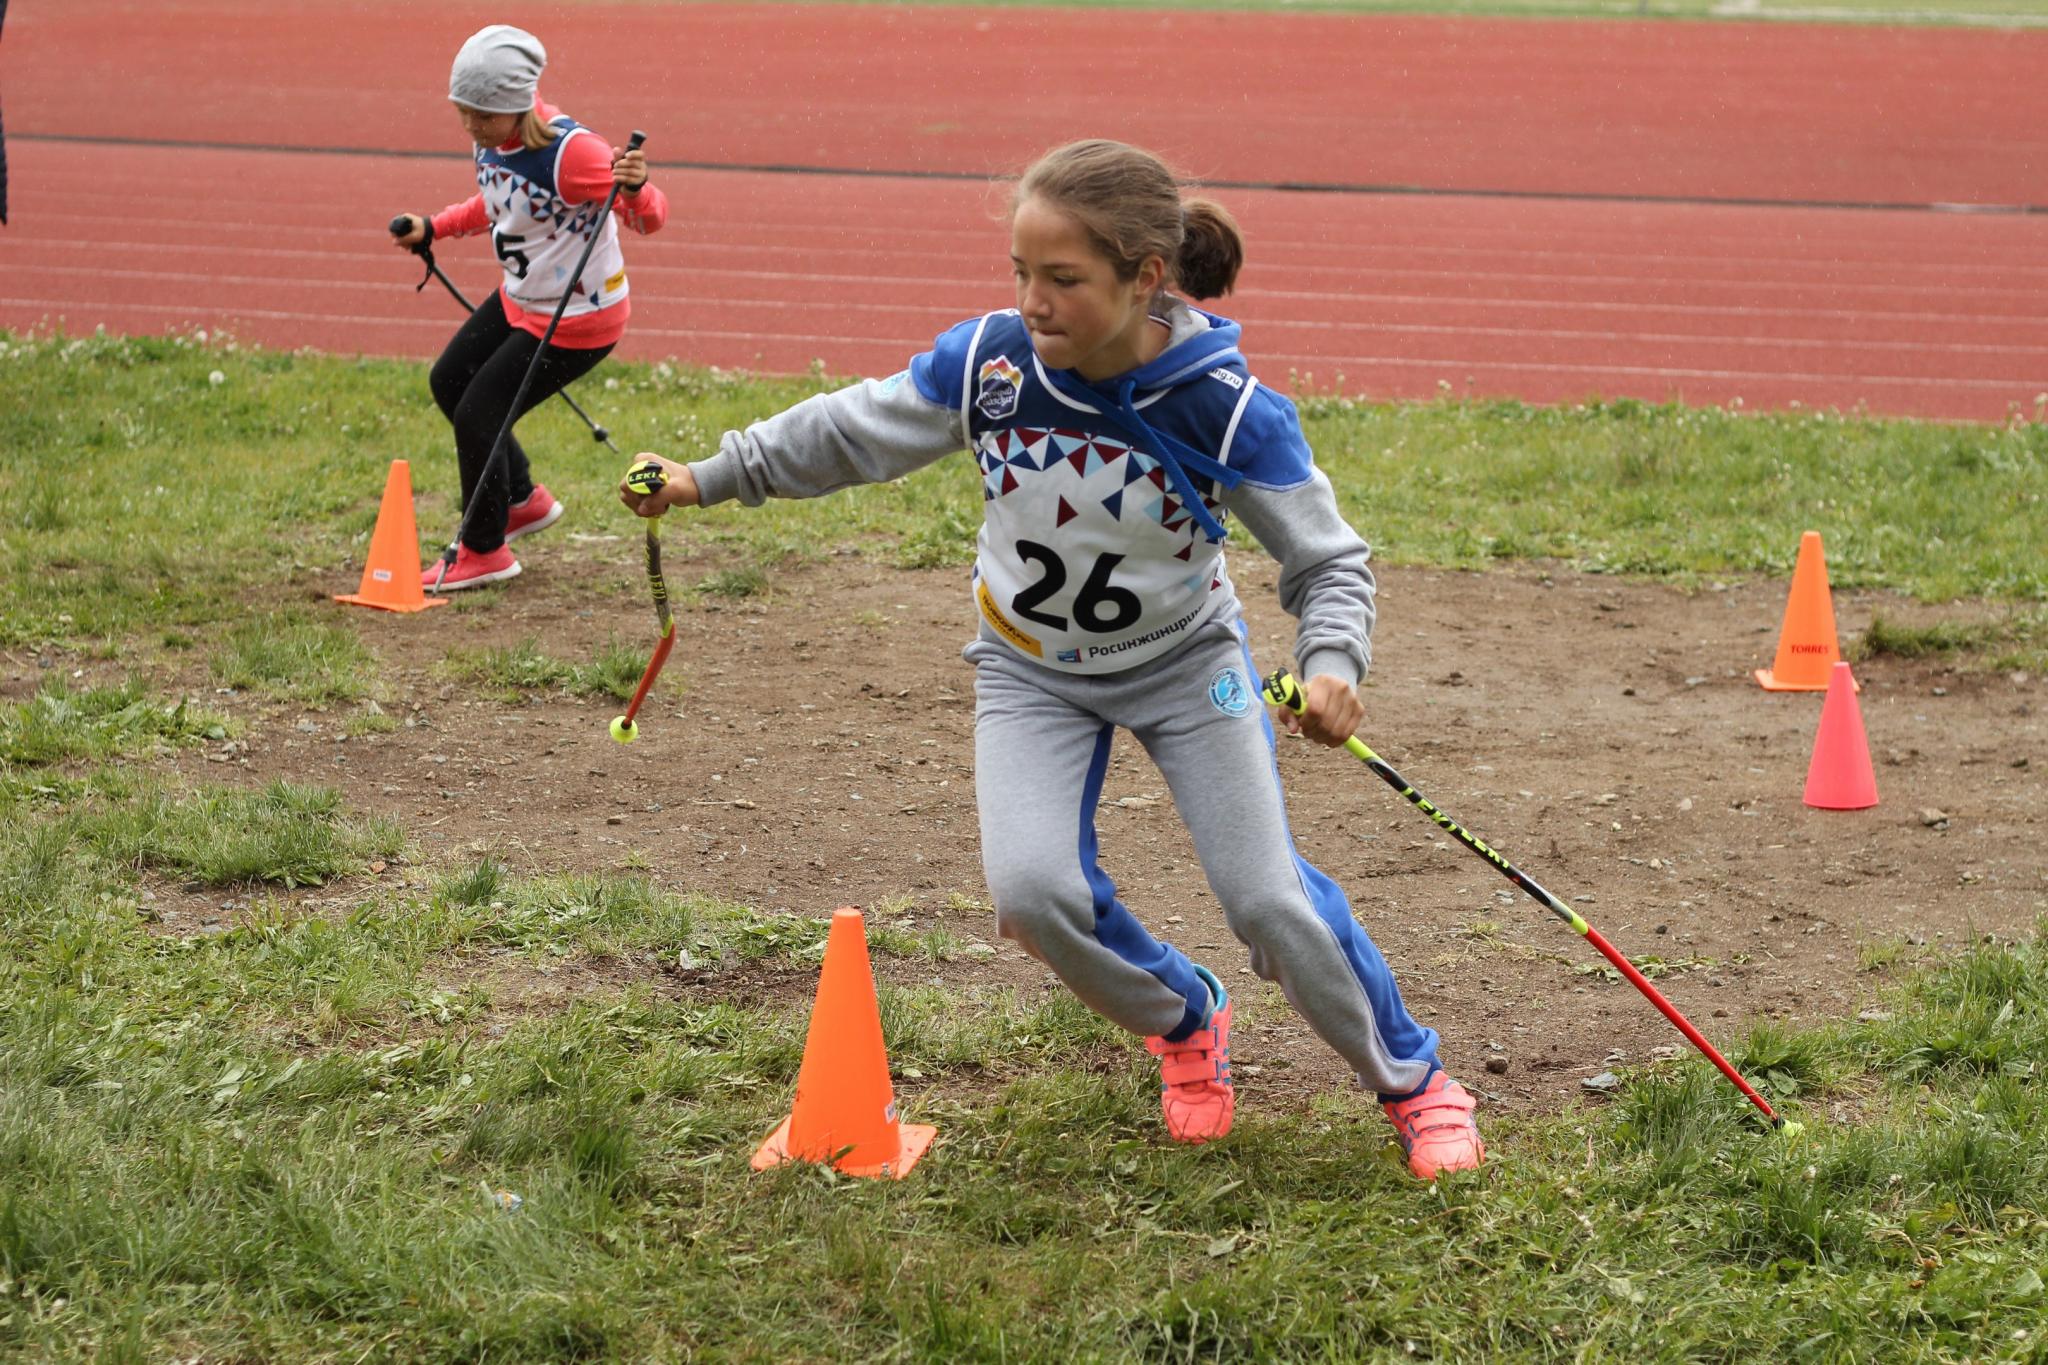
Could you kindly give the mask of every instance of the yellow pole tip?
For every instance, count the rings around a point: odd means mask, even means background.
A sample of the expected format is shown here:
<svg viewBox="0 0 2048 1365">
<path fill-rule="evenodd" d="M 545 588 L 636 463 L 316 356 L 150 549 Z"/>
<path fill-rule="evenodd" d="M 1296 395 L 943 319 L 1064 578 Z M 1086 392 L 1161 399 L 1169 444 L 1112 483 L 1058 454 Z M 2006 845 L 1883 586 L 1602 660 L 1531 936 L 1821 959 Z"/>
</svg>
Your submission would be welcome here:
<svg viewBox="0 0 2048 1365">
<path fill-rule="evenodd" d="M 637 726 L 621 715 L 615 718 L 610 724 L 609 731 L 611 738 L 622 744 L 631 743 L 637 736 Z"/>
<path fill-rule="evenodd" d="M 1802 1136 L 1805 1130 L 1803 1124 L 1794 1120 L 1786 1119 L 1781 1121 L 1779 1128 L 1780 1137 L 1788 1141 L 1796 1140 Z"/>
</svg>

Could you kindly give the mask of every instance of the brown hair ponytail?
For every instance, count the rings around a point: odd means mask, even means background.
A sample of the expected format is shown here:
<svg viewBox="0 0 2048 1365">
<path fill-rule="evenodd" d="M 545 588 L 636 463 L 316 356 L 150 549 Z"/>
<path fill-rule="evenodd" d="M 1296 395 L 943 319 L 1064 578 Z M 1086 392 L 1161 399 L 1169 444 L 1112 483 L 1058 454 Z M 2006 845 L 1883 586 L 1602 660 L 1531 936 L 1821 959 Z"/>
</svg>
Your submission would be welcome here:
<svg viewBox="0 0 2048 1365">
<path fill-rule="evenodd" d="M 1183 291 L 1196 300 L 1219 297 L 1230 292 L 1243 263 L 1243 240 L 1234 219 L 1222 205 L 1207 199 L 1189 199 L 1184 206 L 1184 236 L 1172 273 Z"/>
<path fill-rule="evenodd" d="M 1134 279 L 1147 258 L 1156 255 L 1165 263 L 1170 284 L 1197 300 L 1228 294 L 1243 263 L 1243 240 L 1233 218 L 1221 205 L 1206 199 L 1181 200 L 1179 183 L 1171 170 L 1152 153 L 1113 140 L 1095 139 L 1067 144 L 1045 154 L 1021 177 L 1012 201 L 1012 212 L 1027 199 L 1040 198 L 1072 216 L 1081 225 L 1095 249 L 1112 264 L 1120 281 Z"/>
</svg>

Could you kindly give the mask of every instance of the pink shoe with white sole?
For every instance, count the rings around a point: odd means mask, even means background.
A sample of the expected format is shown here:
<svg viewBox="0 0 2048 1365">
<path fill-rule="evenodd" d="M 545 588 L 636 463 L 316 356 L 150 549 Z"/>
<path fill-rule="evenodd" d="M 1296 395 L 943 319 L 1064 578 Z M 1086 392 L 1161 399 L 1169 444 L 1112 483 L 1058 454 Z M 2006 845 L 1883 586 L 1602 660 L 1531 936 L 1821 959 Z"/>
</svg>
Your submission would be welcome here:
<svg viewBox="0 0 2048 1365">
<path fill-rule="evenodd" d="M 1228 1039 L 1233 1007 L 1219 981 L 1208 970 L 1196 965 L 1195 971 L 1211 989 L 1212 1010 L 1204 1026 L 1178 1042 L 1155 1036 L 1145 1040 L 1146 1049 L 1161 1058 L 1162 1109 L 1169 1136 L 1180 1143 L 1198 1144 L 1222 1138 L 1229 1132 L 1234 1114 L 1234 1090 L 1228 1058 Z"/>
<path fill-rule="evenodd" d="M 508 548 L 501 545 L 496 551 L 480 554 L 465 546 L 459 546 L 456 562 L 443 573 L 443 563 L 438 557 L 427 564 L 422 571 L 422 589 L 429 593 L 447 593 L 511 579 L 521 573 L 521 566 Z"/>
<path fill-rule="evenodd" d="M 1424 1180 L 1433 1181 L 1445 1171 L 1477 1169 L 1484 1161 L 1485 1150 L 1472 1114 L 1477 1102 L 1460 1084 L 1441 1071 L 1435 1072 L 1421 1092 L 1405 1100 L 1383 1103 L 1383 1108 L 1395 1126 L 1413 1174 Z"/>
<path fill-rule="evenodd" d="M 544 486 L 536 484 L 526 500 L 510 507 L 504 537 L 508 542 L 521 536 L 545 529 L 560 519 L 565 509 Z"/>
</svg>

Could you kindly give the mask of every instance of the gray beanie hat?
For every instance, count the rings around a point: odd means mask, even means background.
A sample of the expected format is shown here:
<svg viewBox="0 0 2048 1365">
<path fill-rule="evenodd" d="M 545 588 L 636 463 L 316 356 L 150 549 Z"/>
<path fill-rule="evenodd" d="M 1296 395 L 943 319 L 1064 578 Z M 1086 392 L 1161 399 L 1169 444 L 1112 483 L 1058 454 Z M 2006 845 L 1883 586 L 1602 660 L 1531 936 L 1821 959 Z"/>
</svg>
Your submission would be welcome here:
<svg viewBox="0 0 2048 1365">
<path fill-rule="evenodd" d="M 524 113 L 534 108 L 538 79 L 546 63 L 546 52 L 540 41 L 529 32 L 507 25 L 491 25 L 469 37 L 458 52 L 451 70 L 449 98 L 455 102 L 485 113 L 508 114 Z"/>
</svg>

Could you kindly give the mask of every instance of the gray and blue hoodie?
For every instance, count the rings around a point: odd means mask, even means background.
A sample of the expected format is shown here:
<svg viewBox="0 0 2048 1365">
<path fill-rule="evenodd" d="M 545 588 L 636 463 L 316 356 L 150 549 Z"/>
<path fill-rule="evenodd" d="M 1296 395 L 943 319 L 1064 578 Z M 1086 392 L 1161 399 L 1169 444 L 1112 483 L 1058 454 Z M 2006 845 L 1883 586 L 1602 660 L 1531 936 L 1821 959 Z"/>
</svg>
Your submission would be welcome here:
<svg viewBox="0 0 2048 1365">
<path fill-rule="evenodd" d="M 981 471 L 985 510 L 973 580 L 983 634 L 1050 668 L 1081 674 L 1118 672 L 1170 654 L 1207 622 L 1235 616 L 1236 597 L 1224 567 L 1222 545 L 1233 516 L 1279 561 L 1281 604 L 1299 620 L 1295 656 L 1304 678 L 1326 672 L 1356 683 L 1369 666 L 1375 593 L 1366 544 L 1341 516 L 1329 481 L 1315 466 L 1291 401 L 1254 379 L 1238 349 L 1239 325 L 1169 298 L 1156 320 L 1172 330 L 1166 351 L 1149 363 L 1101 384 L 1043 366 L 1015 309 L 991 313 L 951 327 L 901 373 L 812 398 L 723 438 L 718 454 L 692 465 L 703 503 L 811 497 L 860 483 L 893 480 L 955 451 L 971 450 Z"/>
</svg>

